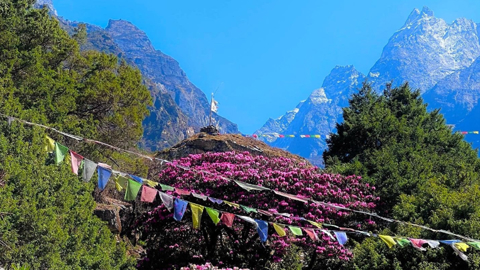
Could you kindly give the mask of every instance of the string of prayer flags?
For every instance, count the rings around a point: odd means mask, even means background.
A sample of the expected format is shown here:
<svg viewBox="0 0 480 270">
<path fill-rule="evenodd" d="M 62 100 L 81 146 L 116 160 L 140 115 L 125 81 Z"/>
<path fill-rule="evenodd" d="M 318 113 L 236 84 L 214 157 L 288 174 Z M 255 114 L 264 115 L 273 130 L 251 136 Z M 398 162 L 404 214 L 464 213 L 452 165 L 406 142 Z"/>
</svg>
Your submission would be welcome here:
<svg viewBox="0 0 480 270">
<path fill-rule="evenodd" d="M 218 204 L 222 204 L 223 202 L 223 200 L 210 197 L 208 197 L 209 200 L 214 203 Z"/>
<path fill-rule="evenodd" d="M 479 250 L 480 250 L 480 242 L 468 242 L 466 243 L 474 248 L 474 249 Z"/>
<path fill-rule="evenodd" d="M 317 235 L 315 231 L 313 230 L 315 229 L 308 228 L 304 228 L 304 230 L 307 234 L 312 240 L 313 241 L 317 241 L 319 240 Z"/>
<path fill-rule="evenodd" d="M 205 201 L 207 200 L 207 196 L 195 193 L 192 192 L 192 196 L 196 197 L 197 198 Z"/>
<path fill-rule="evenodd" d="M 286 233 L 282 226 L 275 223 L 273 223 L 273 226 L 275 230 L 280 237 L 282 237 L 286 236 Z"/>
<path fill-rule="evenodd" d="M 215 225 L 216 225 L 220 222 L 219 213 L 218 211 L 208 207 L 205 208 L 207 213 Z"/>
<path fill-rule="evenodd" d="M 248 213 L 252 212 L 257 213 L 257 209 L 249 207 L 242 205 L 240 205 L 241 208 Z"/>
<path fill-rule="evenodd" d="M 302 231 L 300 227 L 292 226 L 288 226 L 290 230 L 293 234 L 297 236 L 301 236 L 303 235 Z"/>
<path fill-rule="evenodd" d="M 97 164 L 94 162 L 90 160 L 85 158 L 82 163 L 81 165 L 82 177 L 83 181 L 88 182 L 89 182 L 96 170 Z"/>
<path fill-rule="evenodd" d="M 221 217 L 220 219 L 224 225 L 225 224 L 228 227 L 232 227 L 235 215 L 231 213 L 228 213 L 224 212 Z"/>
<path fill-rule="evenodd" d="M 64 159 L 69 150 L 66 146 L 59 144 L 61 143 L 55 142 L 55 146 L 54 151 L 55 152 L 54 159 L 56 165 L 60 165 L 61 163 Z"/>
<path fill-rule="evenodd" d="M 161 184 L 160 185 L 162 190 L 165 191 L 174 191 L 175 189 L 176 188 L 167 185 Z"/>
<path fill-rule="evenodd" d="M 383 240 L 383 242 L 385 242 L 390 249 L 395 245 L 397 244 L 394 239 L 390 236 L 384 235 L 378 235 L 381 240 Z"/>
<path fill-rule="evenodd" d="M 348 240 L 347 236 L 345 232 L 338 231 L 334 231 L 334 233 L 340 245 L 345 245 Z"/>
<path fill-rule="evenodd" d="M 124 200 L 127 201 L 135 201 L 136 198 L 142 186 L 142 184 L 130 179 L 128 181 L 127 188 L 125 194 Z"/>
<path fill-rule="evenodd" d="M 97 167 L 98 181 L 98 186 L 100 190 L 103 190 L 105 188 L 112 173 L 113 172 L 109 169 L 104 167 L 99 164 Z"/>
<path fill-rule="evenodd" d="M 72 172 L 76 175 L 78 175 L 78 170 L 84 158 L 80 155 L 75 152 L 70 150 L 71 164 Z"/>
<path fill-rule="evenodd" d="M 140 177 L 133 175 L 129 174 L 129 178 L 130 176 L 131 178 L 139 183 L 143 183 L 143 179 Z"/>
<path fill-rule="evenodd" d="M 142 186 L 141 201 L 144 202 L 148 202 L 152 203 L 154 200 L 156 196 L 157 192 L 157 190 L 148 186 L 144 185 Z"/>
<path fill-rule="evenodd" d="M 427 243 L 426 241 L 422 239 L 417 239 L 409 238 L 407 239 L 411 242 L 413 247 L 417 248 L 417 249 L 422 251 L 426 251 L 426 249 L 422 247 L 423 245 L 423 244 Z"/>
<path fill-rule="evenodd" d="M 173 196 L 159 191 L 160 192 L 158 192 L 162 201 L 164 206 L 171 212 L 174 206 L 173 200 L 174 202 Z"/>
<path fill-rule="evenodd" d="M 243 182 L 235 180 L 234 181 L 235 183 L 242 188 L 250 192 L 253 191 L 258 191 L 271 190 L 268 188 L 256 185 L 250 184 Z"/>
<path fill-rule="evenodd" d="M 255 219 L 255 221 L 257 224 L 257 233 L 259 234 L 261 242 L 263 243 L 267 241 L 268 235 L 268 224 L 266 221 Z"/>
<path fill-rule="evenodd" d="M 192 216 L 193 228 L 196 229 L 200 229 L 200 223 L 202 215 L 204 208 L 204 206 L 192 203 L 190 203 L 191 210 L 192 212 Z"/>
<path fill-rule="evenodd" d="M 173 216 L 176 221 L 181 221 L 183 217 L 186 210 L 186 208 L 188 204 L 188 202 L 176 198 L 174 201 L 174 216 Z"/>
<path fill-rule="evenodd" d="M 192 192 L 183 189 L 175 188 L 175 192 L 180 195 L 190 195 L 191 193 Z"/>
</svg>

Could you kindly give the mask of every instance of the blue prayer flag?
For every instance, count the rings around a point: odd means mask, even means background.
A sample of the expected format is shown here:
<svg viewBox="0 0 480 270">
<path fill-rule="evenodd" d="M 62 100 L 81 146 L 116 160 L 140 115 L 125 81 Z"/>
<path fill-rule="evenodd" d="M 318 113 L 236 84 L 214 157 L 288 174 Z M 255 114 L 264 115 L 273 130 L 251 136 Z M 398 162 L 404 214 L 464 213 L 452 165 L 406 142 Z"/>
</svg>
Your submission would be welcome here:
<svg viewBox="0 0 480 270">
<path fill-rule="evenodd" d="M 132 179 L 140 183 L 143 183 L 143 179 L 137 176 L 133 175 L 129 175 Z"/>
<path fill-rule="evenodd" d="M 175 199 L 174 204 L 174 219 L 177 221 L 181 221 L 188 205 L 188 202 L 184 201 L 180 199 Z"/>
<path fill-rule="evenodd" d="M 260 220 L 255 219 L 255 221 L 258 225 L 257 227 L 257 231 L 260 237 L 262 243 L 266 242 L 268 237 L 268 224 L 266 221 Z"/>
<path fill-rule="evenodd" d="M 103 190 L 105 188 L 112 173 L 111 170 L 108 169 L 100 166 L 97 167 L 98 179 L 98 186 L 100 190 Z"/>
<path fill-rule="evenodd" d="M 334 232 L 338 242 L 339 242 L 340 245 L 344 245 L 348 240 L 347 236 L 345 232 L 336 231 Z"/>
</svg>

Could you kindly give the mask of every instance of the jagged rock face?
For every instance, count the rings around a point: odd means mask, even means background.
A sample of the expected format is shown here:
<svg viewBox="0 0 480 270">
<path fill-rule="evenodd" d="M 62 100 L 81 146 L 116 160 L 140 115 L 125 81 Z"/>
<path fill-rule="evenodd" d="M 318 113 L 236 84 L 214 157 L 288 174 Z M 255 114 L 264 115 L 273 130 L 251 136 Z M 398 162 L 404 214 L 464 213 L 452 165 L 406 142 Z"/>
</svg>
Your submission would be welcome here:
<svg viewBox="0 0 480 270">
<path fill-rule="evenodd" d="M 471 65 L 480 54 L 480 46 L 477 26 L 473 21 L 461 18 L 456 20 L 451 24 L 447 24 L 443 19 L 435 18 L 432 11 L 425 7 L 420 12 L 417 8 L 411 13 L 404 26 L 393 35 L 383 50 L 381 57 L 370 71 L 369 78 L 375 89 L 381 90 L 386 83 L 393 80 L 394 86 L 408 81 L 413 88 L 419 88 L 423 93 L 434 86 L 437 82 L 456 71 Z"/>
<path fill-rule="evenodd" d="M 53 5 L 53 1 L 51 0 L 37 0 L 35 4 L 34 5 L 35 8 L 41 8 L 45 6 L 51 11 L 49 12 L 55 16 L 57 16 L 57 12 L 54 7 Z"/>
<path fill-rule="evenodd" d="M 157 84 L 161 84 L 174 100 L 189 119 L 189 123 L 198 131 L 200 127 L 208 125 L 209 103 L 204 93 L 189 81 L 186 75 L 179 65 L 177 61 L 160 51 L 155 49 L 145 33 L 129 22 L 121 20 L 111 20 L 105 30 L 112 38 L 125 54 L 125 57 L 131 59 L 148 79 Z M 222 132 L 233 133 L 238 133 L 237 125 L 214 113 L 214 118 Z"/>
<path fill-rule="evenodd" d="M 317 89 L 304 101 L 299 104 L 296 109 L 275 120 L 270 119 L 256 134 L 266 134 L 270 133 L 285 134 L 294 134 L 298 136 L 294 138 L 261 137 L 261 139 L 267 141 L 273 146 L 284 149 L 307 158 L 314 164 L 319 166 L 323 165 L 322 153 L 326 148 L 326 144 L 325 137 L 335 129 L 335 123 L 341 121 L 342 107 L 347 105 L 349 96 L 354 93 L 365 79 L 365 76 L 359 72 L 352 66 L 336 66 L 325 79 L 321 88 Z M 298 135 L 321 135 L 322 139 L 312 138 L 300 138 Z"/>
</svg>

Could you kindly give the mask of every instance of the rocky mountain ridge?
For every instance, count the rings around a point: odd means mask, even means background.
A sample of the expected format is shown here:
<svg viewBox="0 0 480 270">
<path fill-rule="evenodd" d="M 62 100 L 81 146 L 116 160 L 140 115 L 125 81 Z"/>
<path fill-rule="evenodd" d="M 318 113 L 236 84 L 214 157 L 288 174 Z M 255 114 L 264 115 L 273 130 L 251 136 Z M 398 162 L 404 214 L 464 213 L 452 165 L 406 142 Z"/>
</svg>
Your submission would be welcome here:
<svg viewBox="0 0 480 270">
<path fill-rule="evenodd" d="M 276 120 L 270 119 L 255 134 L 320 134 L 322 138 L 317 140 L 305 138 L 292 138 L 260 137 L 266 142 L 307 158 L 315 164 L 321 165 L 323 161 L 321 156 L 326 146 L 325 138 L 335 130 L 335 123 L 342 121 L 342 107 L 348 106 L 348 99 L 366 80 L 379 92 L 390 82 L 397 86 L 407 81 L 413 89 L 420 89 L 424 99 L 429 105 L 429 109 L 440 108 L 448 123 L 455 125 L 454 130 L 480 130 L 476 120 L 480 113 L 479 101 L 480 97 L 480 31 L 476 22 L 461 18 L 449 24 L 442 19 L 436 18 L 431 10 L 425 7 L 421 10 L 413 10 L 402 27 L 390 38 L 379 59 L 366 76 L 355 70 L 354 66 L 335 67 L 322 84 L 324 96 L 317 89 L 311 94 L 319 96 L 325 102 L 306 102 L 309 106 L 302 105 L 295 114 L 289 112 Z M 480 147 L 480 139 L 467 136 L 466 139 L 472 142 L 474 147 Z"/>
</svg>

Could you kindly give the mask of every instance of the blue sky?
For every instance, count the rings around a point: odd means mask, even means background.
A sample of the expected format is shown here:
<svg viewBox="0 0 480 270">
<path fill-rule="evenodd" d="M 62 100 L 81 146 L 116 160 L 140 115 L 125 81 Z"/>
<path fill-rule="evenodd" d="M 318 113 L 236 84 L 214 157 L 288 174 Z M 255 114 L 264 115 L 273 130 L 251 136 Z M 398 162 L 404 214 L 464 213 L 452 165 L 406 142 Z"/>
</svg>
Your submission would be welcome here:
<svg viewBox="0 0 480 270">
<path fill-rule="evenodd" d="M 205 1 L 159 0 L 53 0 L 59 15 L 67 19 L 85 22 L 105 27 L 110 19 L 121 19 L 128 20 L 147 33 L 156 48 L 176 59 L 191 81 L 208 95 L 219 87 L 216 97 L 220 104 L 219 113 L 237 124 L 242 132 L 249 134 L 262 126 L 268 118 L 275 118 L 294 108 L 300 100 L 306 99 L 313 90 L 320 87 L 326 76 L 335 65 L 353 65 L 365 75 L 380 56 L 383 48 L 392 34 L 401 27 L 412 10 L 427 5 L 436 15 L 449 23 L 462 16 L 480 23 L 480 0 L 458 0 L 454 1 L 440 0 L 425 1 L 411 0 L 394 1 L 376 0 L 365 1 L 351 0 L 333 1 L 311 0 L 294 1 L 274 0 L 209 0 Z"/>
</svg>

